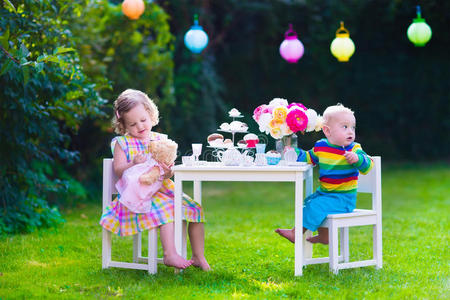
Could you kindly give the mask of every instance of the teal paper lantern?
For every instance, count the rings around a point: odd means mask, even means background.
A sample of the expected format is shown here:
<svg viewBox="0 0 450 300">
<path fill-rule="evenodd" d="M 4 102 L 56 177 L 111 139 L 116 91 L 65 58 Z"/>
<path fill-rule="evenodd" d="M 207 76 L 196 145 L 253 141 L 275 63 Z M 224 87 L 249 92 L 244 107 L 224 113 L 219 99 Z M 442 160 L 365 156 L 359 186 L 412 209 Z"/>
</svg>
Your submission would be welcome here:
<svg viewBox="0 0 450 300">
<path fill-rule="evenodd" d="M 407 34 L 408 38 L 415 46 L 419 47 L 423 47 L 430 40 L 432 35 L 432 31 L 428 24 L 425 21 L 425 19 L 421 18 L 421 11 L 420 6 L 416 6 L 417 12 L 417 18 L 413 19 L 413 23 L 408 27 Z"/>
<path fill-rule="evenodd" d="M 195 53 L 199 53 L 207 46 L 208 42 L 208 36 L 205 31 L 204 32 L 202 26 L 198 25 L 198 17 L 196 14 L 194 17 L 194 25 L 192 26 L 191 27 L 189 31 L 187 31 L 184 37 L 184 42 L 186 46 L 191 52 Z"/>
</svg>

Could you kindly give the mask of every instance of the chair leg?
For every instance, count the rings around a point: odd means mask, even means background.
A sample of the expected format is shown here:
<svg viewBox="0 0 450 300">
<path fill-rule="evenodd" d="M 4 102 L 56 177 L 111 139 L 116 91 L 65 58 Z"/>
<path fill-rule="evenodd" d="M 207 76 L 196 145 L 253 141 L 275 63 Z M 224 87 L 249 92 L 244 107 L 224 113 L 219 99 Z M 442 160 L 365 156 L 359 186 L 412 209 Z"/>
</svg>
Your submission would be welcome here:
<svg viewBox="0 0 450 300">
<path fill-rule="evenodd" d="M 344 244 L 344 227 L 340 227 L 338 231 L 339 248 L 338 255 L 338 262 L 343 262 L 344 258 L 344 251 L 345 253 Z"/>
<path fill-rule="evenodd" d="M 157 254 L 158 248 L 157 229 L 153 228 L 148 231 L 148 272 L 151 274 L 156 274 L 157 272 Z"/>
<path fill-rule="evenodd" d="M 311 259 L 313 255 L 313 244 L 307 241 L 306 239 L 312 237 L 312 232 L 309 230 L 307 230 L 303 235 L 303 255 L 304 259 Z"/>
<path fill-rule="evenodd" d="M 109 265 L 111 261 L 111 232 L 105 229 L 102 229 L 102 269 L 110 268 L 109 267 Z"/>
<path fill-rule="evenodd" d="M 188 222 L 184 221 L 182 223 L 182 257 L 186 259 L 187 259 L 187 223 Z"/>
<path fill-rule="evenodd" d="M 339 230 L 341 230 L 341 252 L 343 259 L 344 262 L 349 262 L 349 228 L 347 227 L 343 227 Z"/>
<path fill-rule="evenodd" d="M 338 272 L 338 267 L 337 269 L 338 261 L 338 229 L 335 223 L 333 221 L 330 223 L 329 230 L 329 264 L 330 270 L 335 274 L 339 273 Z"/>
<path fill-rule="evenodd" d="M 142 236 L 141 232 L 139 232 L 133 236 L 133 262 L 138 263 L 139 261 L 139 257 L 142 256 Z"/>
<path fill-rule="evenodd" d="M 376 262 L 376 268 L 378 269 L 382 268 L 382 243 L 381 226 L 374 225 L 373 228 L 373 255 L 374 259 Z"/>
</svg>

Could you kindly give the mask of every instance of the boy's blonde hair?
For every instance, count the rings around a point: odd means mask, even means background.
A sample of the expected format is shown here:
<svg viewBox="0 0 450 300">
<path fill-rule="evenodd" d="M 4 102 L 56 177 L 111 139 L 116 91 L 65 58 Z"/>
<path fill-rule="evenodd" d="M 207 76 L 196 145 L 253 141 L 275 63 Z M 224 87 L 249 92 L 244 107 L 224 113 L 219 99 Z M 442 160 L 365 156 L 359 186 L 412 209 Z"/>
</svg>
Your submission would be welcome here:
<svg viewBox="0 0 450 300">
<path fill-rule="evenodd" d="M 139 104 L 142 104 L 149 114 L 152 122 L 152 126 L 158 125 L 159 121 L 159 112 L 157 107 L 153 101 L 144 93 L 138 90 L 131 89 L 127 89 L 118 96 L 114 103 L 114 116 L 112 121 L 112 125 L 116 133 L 122 135 L 126 134 L 125 124 L 123 114 L 126 113 Z"/>
<path fill-rule="evenodd" d="M 354 114 L 354 112 L 348 108 L 344 106 L 340 103 L 337 104 L 332 106 L 327 107 L 324 112 L 323 114 L 323 118 L 324 124 L 329 124 L 329 123 L 336 114 L 339 113 L 344 112 Z"/>
</svg>

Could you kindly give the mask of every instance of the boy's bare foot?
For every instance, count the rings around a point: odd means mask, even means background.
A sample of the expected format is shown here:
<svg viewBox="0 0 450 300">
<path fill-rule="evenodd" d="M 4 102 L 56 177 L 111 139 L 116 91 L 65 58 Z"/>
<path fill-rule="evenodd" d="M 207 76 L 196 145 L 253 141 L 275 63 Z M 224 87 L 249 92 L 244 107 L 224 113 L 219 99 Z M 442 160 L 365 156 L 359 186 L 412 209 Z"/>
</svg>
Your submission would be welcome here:
<svg viewBox="0 0 450 300">
<path fill-rule="evenodd" d="M 174 254 L 174 255 L 167 256 L 169 255 L 164 255 L 163 261 L 166 266 L 174 267 L 180 269 L 185 269 L 193 264 L 193 261 L 191 260 L 187 260 L 177 254 Z"/>
<path fill-rule="evenodd" d="M 195 256 L 192 256 L 191 261 L 193 261 L 192 265 L 196 267 L 200 268 L 204 271 L 208 271 L 212 269 L 211 268 L 205 258 L 206 257 L 199 258 Z"/>
<path fill-rule="evenodd" d="M 329 243 L 328 236 L 322 235 L 318 235 L 305 239 L 309 242 L 314 244 L 316 243 L 320 243 L 326 245 Z"/>
<path fill-rule="evenodd" d="M 279 229 L 279 228 L 274 231 L 283 237 L 287 239 L 293 243 L 295 243 L 295 228 L 289 229 Z"/>
</svg>

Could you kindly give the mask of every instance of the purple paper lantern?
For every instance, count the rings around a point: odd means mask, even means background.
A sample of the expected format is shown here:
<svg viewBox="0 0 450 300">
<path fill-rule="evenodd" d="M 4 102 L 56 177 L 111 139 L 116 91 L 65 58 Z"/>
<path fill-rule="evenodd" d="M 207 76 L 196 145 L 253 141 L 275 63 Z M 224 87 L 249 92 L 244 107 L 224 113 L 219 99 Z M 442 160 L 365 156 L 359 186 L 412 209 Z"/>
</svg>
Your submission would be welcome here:
<svg viewBox="0 0 450 300">
<path fill-rule="evenodd" d="M 303 56 L 304 52 L 304 47 L 300 40 L 298 39 L 297 34 L 293 29 L 291 24 L 289 24 L 289 28 L 285 35 L 285 40 L 281 43 L 279 51 L 281 56 L 289 63 L 295 63 Z"/>
</svg>

